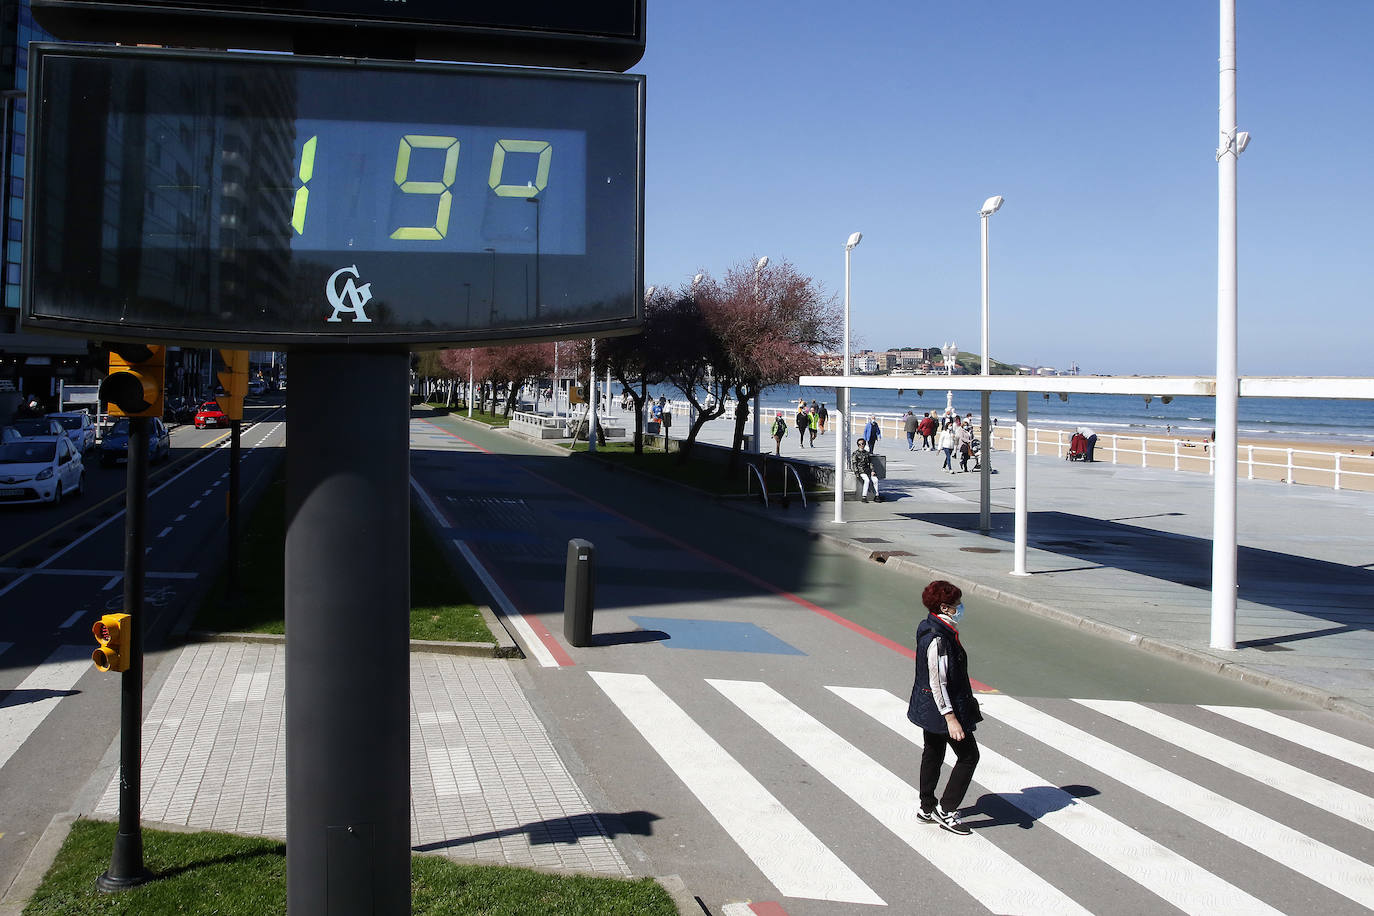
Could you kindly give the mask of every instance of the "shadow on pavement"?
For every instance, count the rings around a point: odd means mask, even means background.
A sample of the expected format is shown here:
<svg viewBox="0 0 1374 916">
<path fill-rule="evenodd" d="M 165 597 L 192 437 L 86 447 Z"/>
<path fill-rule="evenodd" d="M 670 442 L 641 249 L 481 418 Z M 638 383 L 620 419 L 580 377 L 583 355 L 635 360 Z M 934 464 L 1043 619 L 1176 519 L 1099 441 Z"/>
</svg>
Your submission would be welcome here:
<svg viewBox="0 0 1374 916">
<path fill-rule="evenodd" d="M 583 837 L 613 837 L 624 834 L 652 836 L 654 822 L 662 817 L 650 812 L 638 810 L 618 813 L 590 813 L 533 822 L 515 827 L 413 846 L 414 852 L 434 852 L 512 836 L 526 835 L 531 845 L 545 845 L 557 843 L 573 844 Z"/>
</svg>

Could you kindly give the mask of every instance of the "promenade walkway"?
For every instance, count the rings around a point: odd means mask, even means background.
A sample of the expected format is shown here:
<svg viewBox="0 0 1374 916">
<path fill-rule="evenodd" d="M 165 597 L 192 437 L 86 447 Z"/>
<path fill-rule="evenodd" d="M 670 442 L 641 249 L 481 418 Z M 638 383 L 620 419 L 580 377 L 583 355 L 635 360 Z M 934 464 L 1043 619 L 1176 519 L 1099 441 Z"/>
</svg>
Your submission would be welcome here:
<svg viewBox="0 0 1374 916">
<path fill-rule="evenodd" d="M 1371 722 L 1374 714 L 1374 494 L 1242 479 L 1238 482 L 1239 584 L 1236 651 L 1210 650 L 1212 481 L 1206 474 L 1118 464 L 1069 462 L 1048 456 L 1029 457 L 1027 577 L 1011 576 L 1014 494 L 1011 453 L 993 453 L 991 533 L 978 533 L 978 474 L 943 472 L 937 452 L 908 451 L 904 438 L 879 440 L 877 452 L 888 460 L 883 503 L 846 500 L 843 524 L 835 524 L 832 500 L 765 509 L 752 502 L 746 510 L 801 527 L 907 572 L 917 581 L 943 576 L 972 592 L 1202 665 Z M 781 448 L 785 459 L 829 465 L 834 461 L 834 433 L 816 438 L 816 448 L 802 447 L 794 429 Z M 728 446 L 732 424 L 715 421 L 703 428 L 702 441 Z"/>
</svg>

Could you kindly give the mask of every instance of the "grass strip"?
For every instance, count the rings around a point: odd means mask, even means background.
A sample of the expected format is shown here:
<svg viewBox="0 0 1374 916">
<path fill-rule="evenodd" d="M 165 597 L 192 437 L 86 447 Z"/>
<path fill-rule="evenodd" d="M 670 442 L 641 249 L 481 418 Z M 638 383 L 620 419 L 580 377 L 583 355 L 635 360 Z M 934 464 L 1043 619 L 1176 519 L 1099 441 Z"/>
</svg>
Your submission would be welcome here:
<svg viewBox="0 0 1374 916">
<path fill-rule="evenodd" d="M 661 439 L 651 445 L 647 443 L 642 454 L 635 455 L 633 442 L 610 442 L 598 445 L 594 458 L 618 467 L 623 467 L 668 480 L 719 496 L 742 496 L 748 493 L 749 472 L 745 465 L 760 456 L 749 454 L 742 457 L 739 465 L 732 474 L 725 463 L 702 459 L 694 455 L 684 462 L 680 458 L 678 441 L 673 439 L 670 453 L 663 453 Z M 781 492 L 783 474 L 781 463 L 767 460 L 769 456 L 764 456 L 764 465 L 768 472 L 770 493 L 775 485 Z M 576 453 L 587 454 L 587 444 L 584 440 L 561 444 Z M 756 484 L 752 492 L 757 495 L 758 489 Z"/>
<path fill-rule="evenodd" d="M 470 419 L 480 422 L 492 427 L 509 427 L 509 419 L 506 415 L 498 413 L 490 413 L 474 409 L 471 415 Z M 466 407 L 447 407 L 441 404 L 427 402 L 424 406 L 441 413 L 468 418 L 468 413 Z"/>
<path fill-rule="evenodd" d="M 195 628 L 209 631 L 284 634 L 285 462 L 281 463 L 241 532 L 239 552 L 240 568 L 238 598 L 227 599 L 227 575 L 222 572 L 202 603 L 195 620 Z M 414 505 L 410 508 L 411 554 L 411 586 L 410 639 L 495 643 L 495 639 L 459 579 L 451 572 L 448 562 Z"/>
<path fill-rule="evenodd" d="M 26 916 L 120 916 L 198 916 L 259 916 L 286 911 L 286 845 L 278 841 L 205 831 L 188 833 L 143 829 L 144 863 L 154 877 L 148 883 L 111 896 L 96 891 L 95 879 L 108 868 L 117 825 L 106 821 L 77 820 L 44 880 L 22 913 Z M 677 912 L 669 895 L 652 880 L 550 874 L 513 867 L 460 864 L 435 856 L 412 856 L 412 905 L 415 916 L 540 916 L 671 916 Z"/>
</svg>

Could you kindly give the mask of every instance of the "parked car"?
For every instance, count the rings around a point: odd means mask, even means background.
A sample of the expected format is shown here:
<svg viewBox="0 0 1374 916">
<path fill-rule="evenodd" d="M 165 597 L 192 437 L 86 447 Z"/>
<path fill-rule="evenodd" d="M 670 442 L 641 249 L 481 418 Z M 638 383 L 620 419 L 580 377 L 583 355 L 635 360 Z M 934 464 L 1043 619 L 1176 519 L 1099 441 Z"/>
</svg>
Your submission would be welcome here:
<svg viewBox="0 0 1374 916">
<path fill-rule="evenodd" d="M 101 465 L 109 467 L 128 460 L 128 442 L 130 430 L 130 419 L 121 417 L 106 434 L 101 444 Z M 170 434 L 164 422 L 158 417 L 149 418 L 149 464 L 170 458 Z"/>
<path fill-rule="evenodd" d="M 194 418 L 195 428 L 200 429 L 212 427 L 230 427 L 230 420 L 221 409 L 217 401 L 212 400 L 202 403 Z"/>
<path fill-rule="evenodd" d="M 22 434 L 16 429 L 7 425 L 0 428 L 0 443 L 6 443 L 19 440 L 23 438 Z"/>
<path fill-rule="evenodd" d="M 253 396 L 261 396 L 267 392 L 267 383 L 260 379 L 254 379 L 249 382 L 247 393 Z"/>
<path fill-rule="evenodd" d="M 60 421 L 46 416 L 45 417 L 15 418 L 11 420 L 11 427 L 18 431 L 20 435 L 26 438 L 54 436 L 67 436 L 66 429 Z"/>
<path fill-rule="evenodd" d="M 177 397 L 165 399 L 163 418 L 167 424 L 185 424 L 193 421 L 196 411 L 195 406 L 188 400 Z"/>
<path fill-rule="evenodd" d="M 81 454 L 66 435 L 29 437 L 0 445 L 0 503 L 60 503 L 66 494 L 84 494 L 84 465 Z"/>
<path fill-rule="evenodd" d="M 83 455 L 96 445 L 96 434 L 93 418 L 89 412 L 82 410 L 50 413 L 47 418 L 57 420 L 63 427 L 66 434 L 73 444 Z"/>
</svg>

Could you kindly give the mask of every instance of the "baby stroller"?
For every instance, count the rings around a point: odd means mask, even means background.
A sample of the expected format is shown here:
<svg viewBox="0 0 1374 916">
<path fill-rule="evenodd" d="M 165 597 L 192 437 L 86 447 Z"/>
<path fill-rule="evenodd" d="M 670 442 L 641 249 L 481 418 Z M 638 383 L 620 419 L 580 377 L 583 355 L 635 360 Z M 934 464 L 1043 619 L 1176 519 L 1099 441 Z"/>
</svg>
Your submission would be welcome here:
<svg viewBox="0 0 1374 916">
<path fill-rule="evenodd" d="M 1068 451 L 1066 455 L 1066 460 L 1073 461 L 1086 461 L 1088 458 L 1088 439 L 1080 432 L 1075 432 L 1071 438 Z"/>
</svg>

